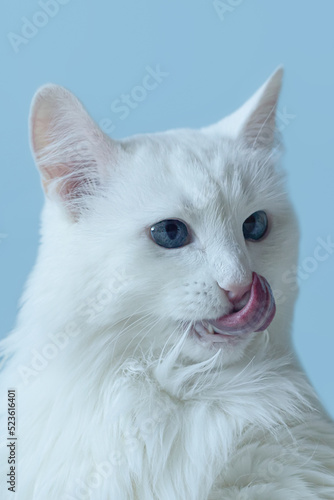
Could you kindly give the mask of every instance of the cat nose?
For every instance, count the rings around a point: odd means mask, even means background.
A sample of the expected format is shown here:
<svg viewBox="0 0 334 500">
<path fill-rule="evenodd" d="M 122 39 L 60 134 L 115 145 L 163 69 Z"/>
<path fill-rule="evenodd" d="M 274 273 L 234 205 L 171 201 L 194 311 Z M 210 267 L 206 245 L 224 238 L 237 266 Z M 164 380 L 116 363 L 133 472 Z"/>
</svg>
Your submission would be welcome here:
<svg viewBox="0 0 334 500">
<path fill-rule="evenodd" d="M 225 293 L 229 300 L 232 304 L 236 304 L 240 302 L 250 292 L 252 284 L 252 282 L 251 282 L 247 284 L 228 284 L 223 288 L 220 287 Z"/>
</svg>

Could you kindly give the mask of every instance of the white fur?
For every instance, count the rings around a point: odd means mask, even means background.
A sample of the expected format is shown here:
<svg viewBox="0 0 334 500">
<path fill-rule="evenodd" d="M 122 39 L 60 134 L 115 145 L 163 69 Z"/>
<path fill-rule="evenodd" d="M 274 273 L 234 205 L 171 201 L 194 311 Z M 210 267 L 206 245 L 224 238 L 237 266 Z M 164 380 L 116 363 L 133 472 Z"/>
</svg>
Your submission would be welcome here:
<svg viewBox="0 0 334 500">
<path fill-rule="evenodd" d="M 293 500 L 334 499 L 334 428 L 297 362 L 289 336 L 297 286 L 283 280 L 284 272 L 297 262 L 298 230 L 293 211 L 286 195 L 273 123 L 282 74 L 279 69 L 240 111 L 213 126 L 198 131 L 179 130 L 136 137 L 118 142 L 112 141 L 99 130 L 73 95 L 58 86 L 46 86 L 37 93 L 32 108 L 32 146 L 47 194 L 42 219 L 41 244 L 37 261 L 27 285 L 15 330 L 0 345 L 5 359 L 1 379 L 1 429 L 6 429 L 6 396 L 8 387 L 17 389 L 18 439 L 17 500 Z M 254 271 L 266 277 L 274 291 L 278 311 L 267 331 L 222 344 L 220 350 L 198 340 L 191 333 L 191 324 L 198 319 L 219 317 L 227 312 L 228 301 L 221 289 L 247 280 Z M 179 249 L 163 249 L 150 240 L 149 229 L 156 221 L 173 217 L 182 219 L 193 229 L 193 243 Z M 245 242 L 241 229 L 244 220 L 255 211 L 264 209 L 270 217 L 271 233 L 260 243 Z M 2 443 L 0 454 L 1 471 L 8 470 L 6 443 Z M 12 498 L 2 471 L 0 479 L 1 498 Z"/>
</svg>

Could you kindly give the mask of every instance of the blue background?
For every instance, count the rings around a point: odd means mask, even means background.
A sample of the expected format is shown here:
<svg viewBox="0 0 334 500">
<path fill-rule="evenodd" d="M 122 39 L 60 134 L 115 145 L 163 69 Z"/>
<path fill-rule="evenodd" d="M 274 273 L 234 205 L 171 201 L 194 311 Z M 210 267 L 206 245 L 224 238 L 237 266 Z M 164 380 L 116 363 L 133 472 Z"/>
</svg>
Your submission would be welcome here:
<svg viewBox="0 0 334 500">
<path fill-rule="evenodd" d="M 294 116 L 278 122 L 282 129 L 286 146 L 285 165 L 289 175 L 289 189 L 299 217 L 302 233 L 300 256 L 302 265 L 312 267 L 311 258 L 317 245 L 317 238 L 334 237 L 333 210 L 333 130 L 334 100 L 333 29 L 334 1 L 305 1 L 225 0 L 229 10 L 219 16 L 212 1 L 170 0 L 163 2 L 155 0 L 117 2 L 68 0 L 53 17 L 37 14 L 43 10 L 36 0 L 13 0 L 3 5 L 0 21 L 1 43 L 1 140 L 0 231 L 1 279 L 0 283 L 1 327 L 0 336 L 4 335 L 14 326 L 17 304 L 26 278 L 35 260 L 38 241 L 39 216 L 43 201 L 39 178 L 29 150 L 27 120 L 31 98 L 38 86 L 47 82 L 59 83 L 69 88 L 80 98 L 97 121 L 108 119 L 113 122 L 113 136 L 117 138 L 137 133 L 187 126 L 198 127 L 214 122 L 235 109 L 255 91 L 278 65 L 283 63 L 286 71 L 279 110 Z M 334 416 L 333 380 L 334 374 L 333 284 L 334 280 L 334 254 L 328 254 L 327 260 L 317 263 L 301 282 L 301 291 L 297 306 L 294 327 L 294 341 L 304 367 L 330 413 Z M 153 68 L 157 65 L 168 74 L 124 120 L 110 108 L 113 101 L 142 83 L 148 65 Z M 15 51 L 9 39 L 9 32 L 20 36 L 26 19 L 42 25 L 26 43 L 19 43 Z"/>
</svg>

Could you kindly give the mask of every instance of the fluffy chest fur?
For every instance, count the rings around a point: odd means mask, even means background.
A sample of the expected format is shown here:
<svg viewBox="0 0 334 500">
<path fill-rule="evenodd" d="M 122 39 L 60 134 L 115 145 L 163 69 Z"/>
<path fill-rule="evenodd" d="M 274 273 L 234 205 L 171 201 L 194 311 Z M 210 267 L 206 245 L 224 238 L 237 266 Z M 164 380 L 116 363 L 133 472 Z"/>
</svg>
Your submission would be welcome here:
<svg viewBox="0 0 334 500">
<path fill-rule="evenodd" d="M 80 348 L 73 337 L 73 344 L 48 363 L 36 378 L 26 379 L 24 384 L 18 380 L 17 392 L 20 398 L 20 410 L 24 415 L 19 427 L 20 451 L 22 463 L 18 492 L 19 498 L 114 499 L 196 499 L 213 498 L 215 487 L 232 492 L 230 498 L 235 498 L 239 488 L 235 481 L 248 488 L 248 481 L 262 488 L 269 481 L 275 489 L 282 480 L 298 485 L 298 469 L 312 452 L 312 462 L 305 471 L 314 474 L 318 465 L 314 457 L 320 455 L 319 444 L 311 443 L 305 452 L 297 441 L 305 415 L 311 422 L 314 418 L 309 402 L 312 395 L 302 375 L 294 373 L 289 358 L 264 359 L 264 350 L 258 345 L 260 351 L 247 366 L 237 365 L 220 374 L 213 360 L 192 366 L 177 362 L 175 351 L 160 364 L 153 359 L 124 361 L 116 370 L 111 370 L 107 358 L 98 366 L 91 355 L 86 355 L 87 365 L 71 366 L 69 362 Z M 233 476 L 242 463 L 245 474 L 244 478 Z M 26 364 L 20 362 L 19 370 L 27 376 Z M 330 426 L 315 419 L 315 426 Z M 15 380 L 16 370 L 7 379 Z M 36 359 L 33 368 L 38 366 Z"/>
</svg>

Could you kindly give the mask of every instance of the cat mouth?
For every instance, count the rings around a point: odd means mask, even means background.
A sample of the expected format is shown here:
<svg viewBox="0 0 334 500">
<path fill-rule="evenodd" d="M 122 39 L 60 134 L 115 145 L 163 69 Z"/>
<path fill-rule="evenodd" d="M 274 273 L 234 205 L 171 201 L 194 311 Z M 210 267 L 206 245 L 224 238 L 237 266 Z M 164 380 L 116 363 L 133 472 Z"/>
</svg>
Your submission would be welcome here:
<svg viewBox="0 0 334 500">
<path fill-rule="evenodd" d="M 276 308 L 274 297 L 270 286 L 267 280 L 263 277 L 254 272 L 249 298 L 246 304 L 239 310 L 213 320 L 209 319 L 202 320 L 195 323 L 194 328 L 195 332 L 201 339 L 212 342 L 223 342 L 230 338 L 241 337 L 247 334 L 266 330 L 275 316 Z"/>
</svg>

